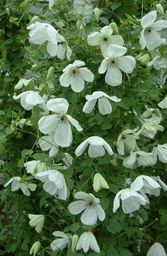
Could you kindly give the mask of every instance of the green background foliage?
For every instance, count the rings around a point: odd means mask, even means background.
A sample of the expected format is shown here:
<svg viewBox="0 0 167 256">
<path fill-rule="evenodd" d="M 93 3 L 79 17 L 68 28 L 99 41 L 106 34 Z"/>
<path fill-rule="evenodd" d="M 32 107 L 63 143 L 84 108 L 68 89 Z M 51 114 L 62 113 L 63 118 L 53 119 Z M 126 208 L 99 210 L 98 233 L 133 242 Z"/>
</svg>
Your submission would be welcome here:
<svg viewBox="0 0 167 256">
<path fill-rule="evenodd" d="M 119 28 L 119 32 L 123 37 L 128 50 L 128 54 L 135 57 L 141 53 L 141 49 L 139 45 L 139 34 L 141 30 L 139 19 L 148 12 L 154 9 L 157 2 L 161 2 L 166 10 L 165 2 L 152 0 L 142 1 L 97 1 L 97 5 L 103 12 L 98 23 L 93 16 L 85 21 L 86 25 L 83 30 L 77 30 L 76 21 L 83 22 L 82 17 L 74 12 L 69 1 L 56 1 L 53 10 L 48 9 L 48 3 L 40 3 L 36 0 L 14 1 L 3 0 L 0 4 L 0 50 L 1 54 L 0 61 L 0 152 L 3 176 L 1 180 L 0 225 L 0 255 L 27 256 L 34 241 L 40 240 L 42 245 L 38 255 L 53 255 L 82 256 L 82 252 L 73 252 L 69 249 L 59 252 L 51 252 L 50 244 L 53 239 L 52 233 L 56 230 L 80 234 L 85 230 L 90 230 L 87 226 L 81 225 L 79 216 L 73 216 L 66 210 L 73 197 L 72 192 L 82 190 L 88 193 L 92 193 L 99 198 L 102 206 L 106 213 L 105 221 L 92 228 L 101 249 L 100 253 L 90 252 L 86 254 L 92 256 L 97 255 L 102 256 L 106 255 L 121 256 L 144 256 L 152 244 L 158 240 L 167 249 L 167 210 L 166 206 L 167 194 L 162 191 L 160 197 L 150 197 L 150 206 L 142 208 L 131 216 L 124 214 L 120 208 L 116 214 L 112 213 L 114 195 L 125 186 L 125 177 L 134 180 L 138 175 L 145 174 L 151 176 L 160 176 L 167 184 L 167 172 L 165 164 L 159 162 L 153 167 L 139 167 L 135 169 L 129 169 L 124 167 L 121 160 L 117 158 L 117 165 L 111 165 L 111 157 L 107 154 L 99 159 L 92 159 L 84 154 L 77 159 L 74 154 L 75 148 L 85 139 L 95 134 L 105 139 L 116 153 L 116 141 L 122 130 L 128 127 L 133 130 L 136 126 L 142 127 L 134 113 L 134 109 L 140 117 L 146 106 L 157 109 L 157 105 L 167 92 L 165 83 L 163 87 L 157 86 L 160 82 L 159 72 L 151 68 L 147 68 L 138 61 L 134 72 L 128 76 L 124 74 L 122 86 L 110 87 L 105 83 L 103 75 L 99 75 L 97 71 L 102 59 L 99 49 L 88 45 L 86 40 L 89 33 L 115 21 Z M 13 97 L 14 93 L 20 94 L 25 88 L 15 91 L 15 86 L 21 78 L 32 79 L 25 91 L 40 88 L 40 95 L 63 97 L 67 99 L 70 105 L 68 113 L 77 119 L 83 128 L 83 132 L 79 133 L 73 129 L 74 139 L 72 145 L 66 149 L 61 149 L 55 158 L 49 158 L 48 154 L 39 149 L 37 142 L 41 135 L 37 123 L 40 117 L 40 109 L 36 106 L 32 111 L 25 111 Z M 24 166 L 24 162 L 32 160 L 39 160 L 51 166 L 55 163 L 60 163 L 65 152 L 70 153 L 74 158 L 72 165 L 63 174 L 71 193 L 68 201 L 60 201 L 43 191 L 41 182 L 36 182 L 38 186 L 36 191 L 29 197 L 24 196 L 21 191 L 11 192 L 10 187 L 4 188 L 3 186 L 12 176 L 20 176 L 31 181 L 32 177 L 27 175 Z M 74 52 L 70 61 L 50 57 L 46 51 L 46 45 L 38 46 L 29 44 L 27 25 L 33 23 L 32 19 L 50 23 L 54 27 L 65 37 Z M 62 73 L 62 69 L 75 60 L 82 60 L 95 76 L 94 82 L 87 85 L 81 93 L 76 94 L 70 88 L 60 87 L 59 78 Z M 82 109 L 85 103 L 85 96 L 99 89 L 110 95 L 114 95 L 123 100 L 118 103 L 112 103 L 113 111 L 110 115 L 102 116 L 96 108 L 89 114 L 82 113 Z M 166 130 L 166 110 L 162 110 L 164 132 L 158 132 L 154 140 L 143 137 L 138 142 L 141 149 L 149 153 L 152 149 L 153 145 L 166 143 L 167 139 Z M 39 235 L 29 225 L 28 213 L 43 214 L 47 217 L 44 228 Z M 109 184 L 109 190 L 102 190 L 93 193 L 93 177 L 96 172 L 100 172 Z M 25 125 L 22 129 L 16 124 L 23 117 L 31 121 L 32 126 Z M 54 67 L 54 71 L 51 75 L 47 76 L 49 67 Z M 166 47 L 161 47 L 161 54 L 166 56 Z M 147 54 L 147 49 L 142 51 Z"/>
</svg>

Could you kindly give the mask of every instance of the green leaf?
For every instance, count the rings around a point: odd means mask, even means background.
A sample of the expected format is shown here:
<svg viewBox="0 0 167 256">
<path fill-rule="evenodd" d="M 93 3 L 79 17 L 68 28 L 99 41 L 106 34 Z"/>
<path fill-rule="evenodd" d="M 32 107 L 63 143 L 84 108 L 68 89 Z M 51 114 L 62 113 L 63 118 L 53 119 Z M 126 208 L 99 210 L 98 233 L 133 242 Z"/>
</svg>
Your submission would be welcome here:
<svg viewBox="0 0 167 256">
<path fill-rule="evenodd" d="M 119 233 L 121 232 L 122 228 L 118 221 L 115 219 L 110 219 L 109 223 L 110 223 L 107 227 L 107 229 L 109 232 L 114 234 Z"/>
<path fill-rule="evenodd" d="M 0 141 L 2 141 L 6 138 L 6 134 L 4 132 L 0 132 Z"/>
<path fill-rule="evenodd" d="M 69 232 L 70 231 L 74 232 L 78 230 L 80 227 L 79 223 L 73 223 L 72 225 L 68 226 L 64 229 L 64 232 Z"/>
</svg>

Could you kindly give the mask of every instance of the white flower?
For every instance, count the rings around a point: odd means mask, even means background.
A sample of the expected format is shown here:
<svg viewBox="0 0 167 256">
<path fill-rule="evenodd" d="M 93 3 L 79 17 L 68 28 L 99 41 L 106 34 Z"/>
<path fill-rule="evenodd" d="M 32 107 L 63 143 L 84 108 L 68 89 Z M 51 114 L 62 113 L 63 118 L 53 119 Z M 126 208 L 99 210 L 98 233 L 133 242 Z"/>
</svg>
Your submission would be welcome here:
<svg viewBox="0 0 167 256">
<path fill-rule="evenodd" d="M 15 90 L 21 89 L 23 86 L 24 84 L 25 88 L 32 80 L 33 82 L 33 79 L 26 79 L 22 78 L 24 79 L 20 79 L 18 83 L 16 84 L 14 88 L 15 88 Z"/>
<path fill-rule="evenodd" d="M 79 156 L 84 152 L 88 145 L 89 145 L 88 150 L 88 155 L 92 158 L 101 157 L 99 156 L 104 156 L 106 150 L 110 156 L 111 154 L 112 156 L 113 152 L 110 146 L 105 140 L 98 136 L 91 136 L 84 141 L 77 147 L 75 151 L 75 155 L 78 157 Z"/>
<path fill-rule="evenodd" d="M 35 227 L 36 232 L 40 233 L 42 230 L 44 223 L 45 219 L 44 215 L 40 214 L 28 214 L 29 220 L 30 218 L 29 224 L 31 227 Z"/>
<path fill-rule="evenodd" d="M 12 183 L 11 187 L 11 191 L 16 191 L 20 189 L 22 190 L 20 191 L 22 191 L 24 195 L 29 196 L 30 196 L 30 191 L 35 191 L 35 190 L 37 186 L 36 184 L 25 182 L 23 182 L 21 177 L 17 176 L 16 176 L 12 178 L 3 186 L 5 187 L 9 185 L 11 183 Z"/>
<path fill-rule="evenodd" d="M 162 144 L 164 145 L 159 145 L 153 148 L 153 153 L 156 160 L 158 155 L 159 160 L 163 163 L 167 163 L 167 144 Z"/>
<path fill-rule="evenodd" d="M 113 210 L 114 214 L 120 206 L 120 200 L 122 200 L 122 209 L 125 214 L 129 214 L 133 212 L 138 210 L 140 207 L 140 205 L 145 205 L 147 202 L 147 200 L 137 192 L 129 188 L 125 188 L 127 189 L 123 189 L 117 193 L 114 199 Z"/>
<path fill-rule="evenodd" d="M 153 121 L 147 120 L 145 120 L 145 122 L 144 120 L 141 128 L 138 132 L 137 134 L 139 134 L 137 135 L 141 134 L 146 137 L 153 139 L 157 133 L 158 131 L 162 131 L 165 129 L 162 126 Z"/>
<path fill-rule="evenodd" d="M 154 157 L 153 153 L 149 153 L 142 151 L 138 151 L 131 153 L 131 155 L 127 157 L 123 160 L 123 164 L 126 168 L 130 168 L 133 169 L 136 163 L 138 167 L 139 166 L 151 166 L 155 164 L 156 163 Z"/>
<path fill-rule="evenodd" d="M 44 99 L 36 92 L 32 91 L 27 91 L 25 92 L 24 92 L 16 96 L 15 94 L 14 96 L 12 97 L 16 100 L 21 98 L 21 105 L 24 109 L 29 110 L 31 110 L 35 105 L 44 103 Z"/>
<path fill-rule="evenodd" d="M 56 113 L 51 115 L 41 117 L 41 118 L 38 122 L 39 129 L 42 133 L 47 134 L 54 133 L 54 142 L 58 145 L 62 147 L 68 147 L 72 142 L 73 137 L 72 136 L 71 123 L 78 131 L 82 131 L 82 129 L 77 120 L 76 120 L 69 115 L 67 113 L 69 105 L 66 99 L 62 98 L 58 98 L 54 99 L 50 99 L 47 103 L 47 109 Z"/>
<path fill-rule="evenodd" d="M 30 250 L 30 255 L 33 254 L 33 256 L 35 256 L 38 252 L 40 248 L 41 245 L 39 241 L 36 241 L 32 246 Z"/>
<path fill-rule="evenodd" d="M 80 237 L 76 246 L 76 250 L 81 250 L 82 248 L 84 252 L 87 253 L 87 252 L 89 249 L 89 248 L 96 252 L 96 253 L 100 253 L 100 249 L 98 245 L 95 237 L 92 232 L 88 231 L 85 231 Z"/>
<path fill-rule="evenodd" d="M 124 43 L 123 38 L 119 35 L 111 35 L 113 34 L 113 30 L 110 25 L 104 27 L 99 31 L 101 32 L 95 31 L 90 33 L 88 36 L 87 40 L 89 45 L 93 46 L 97 46 L 100 45 L 101 51 L 104 57 L 107 57 L 108 54 L 106 53 L 108 52 L 107 49 L 110 44 L 122 46 Z"/>
<path fill-rule="evenodd" d="M 152 50 L 161 45 L 166 43 L 166 39 L 162 39 L 159 33 L 158 32 L 164 28 L 166 28 L 167 26 L 167 21 L 163 20 L 155 21 L 157 17 L 157 12 L 154 10 L 144 16 L 141 20 L 141 25 L 143 29 L 141 32 L 140 43 L 140 44 L 143 50 L 146 46 L 147 49 Z"/>
<path fill-rule="evenodd" d="M 39 180 L 44 183 L 43 188 L 45 191 L 51 195 L 57 196 L 55 195 L 57 195 L 59 199 L 66 200 L 67 198 L 67 188 L 65 180 L 63 174 L 62 175 L 59 171 L 53 170 L 49 170 L 44 172 L 40 172 L 36 174 L 35 173 L 35 178 Z"/>
<path fill-rule="evenodd" d="M 54 134 L 50 134 L 46 136 L 42 136 L 38 141 L 38 143 L 40 147 L 43 150 L 41 151 L 45 151 L 49 150 L 49 157 L 52 157 L 57 155 L 59 151 L 59 146 L 55 143 L 54 138 Z"/>
<path fill-rule="evenodd" d="M 109 96 L 105 93 L 101 91 L 96 91 L 91 95 L 86 95 L 86 99 L 87 101 L 84 106 L 83 108 L 83 112 L 88 113 L 90 113 L 93 109 L 97 101 L 98 101 L 98 108 L 99 112 L 103 115 L 110 114 L 112 111 L 112 107 L 109 101 L 110 100 L 114 101 L 115 102 L 119 102 L 122 100 L 114 96 Z"/>
<path fill-rule="evenodd" d="M 93 5 L 92 5 L 90 0 L 74 0 L 73 4 L 74 8 L 78 15 L 79 14 L 85 16 L 92 16 L 93 10 Z"/>
<path fill-rule="evenodd" d="M 157 70 L 163 69 L 167 69 L 167 58 L 161 57 L 160 55 L 155 57 L 154 58 L 154 59 L 147 64 L 148 67 L 152 66 Z"/>
<path fill-rule="evenodd" d="M 69 60 L 70 60 L 72 53 L 72 51 L 70 47 L 69 47 L 67 42 L 63 36 L 58 33 L 58 37 L 57 42 L 58 42 L 57 49 L 57 57 L 60 59 L 65 59 L 65 57 Z"/>
<path fill-rule="evenodd" d="M 131 56 L 122 56 L 127 52 L 127 48 L 121 46 L 115 45 L 110 44 L 107 49 L 107 56 L 102 62 L 98 70 L 99 73 L 102 74 L 106 72 L 105 79 L 106 83 L 112 86 L 117 86 L 121 84 L 122 82 L 122 75 L 121 71 L 125 72 L 126 73 L 132 73 L 136 63 L 135 58 Z"/>
<path fill-rule="evenodd" d="M 159 176 L 152 176 L 153 179 L 158 182 L 161 188 L 165 191 L 167 191 L 167 185 L 161 180 Z"/>
<path fill-rule="evenodd" d="M 42 172 L 47 170 L 46 165 L 44 162 L 40 162 L 39 160 L 30 160 L 32 161 L 28 161 L 24 163 L 24 167 L 26 168 L 28 174 L 29 173 L 33 175 L 38 172 Z"/>
<path fill-rule="evenodd" d="M 100 200 L 93 195 L 94 194 L 88 193 L 88 194 L 84 192 L 78 192 L 76 193 L 75 193 L 74 197 L 79 200 L 70 204 L 68 207 L 69 212 L 74 215 L 76 215 L 84 211 L 81 216 L 81 222 L 86 225 L 94 225 L 97 223 L 97 219 L 101 220 L 102 222 L 105 218 L 105 213 L 100 204 Z"/>
<path fill-rule="evenodd" d="M 52 251 L 62 250 L 67 246 L 68 246 L 72 238 L 72 235 L 68 233 L 65 233 L 61 231 L 56 231 L 52 233 L 55 237 L 58 237 L 51 243 L 50 247 L 51 246 Z"/>
<path fill-rule="evenodd" d="M 47 47 L 47 52 L 53 57 L 57 55 L 57 47 L 58 35 L 58 31 L 51 25 L 46 23 L 36 22 L 35 23 L 28 26 L 27 29 L 31 31 L 29 32 L 30 42 L 31 42 L 35 44 L 40 45 L 47 41 L 48 42 Z"/>
<path fill-rule="evenodd" d="M 85 81 L 90 82 L 92 82 L 94 79 L 94 75 L 90 70 L 85 67 L 81 67 L 85 65 L 85 64 L 83 61 L 75 60 L 73 64 L 70 64 L 65 68 L 63 70 L 64 73 L 61 75 L 59 80 L 61 85 L 64 87 L 68 87 L 71 85 L 72 90 L 76 92 L 81 92 L 84 88 Z"/>
<path fill-rule="evenodd" d="M 165 96 L 165 98 L 163 100 L 159 102 L 158 106 L 163 109 L 166 108 L 167 108 L 167 96 Z"/>
<path fill-rule="evenodd" d="M 118 137 L 117 144 L 117 150 L 120 155 L 125 155 L 125 149 L 129 149 L 127 150 L 132 151 L 139 150 L 139 149 L 136 143 L 136 139 L 138 139 L 138 136 L 134 133 L 138 130 L 137 129 L 131 130 L 132 129 L 128 129 L 124 130 Z"/>
<path fill-rule="evenodd" d="M 145 175 L 141 175 L 137 177 L 131 184 L 130 188 L 133 190 L 138 191 L 142 191 L 142 193 L 147 194 L 153 195 L 155 196 L 159 196 L 160 192 L 160 188 L 161 188 L 157 181 L 151 177 Z"/>
<path fill-rule="evenodd" d="M 93 189 L 97 192 L 103 188 L 108 189 L 109 189 L 109 185 L 108 184 L 104 178 L 100 173 L 96 173 L 94 176 L 93 183 Z"/>
<path fill-rule="evenodd" d="M 164 247 L 159 243 L 157 242 L 153 244 L 148 251 L 146 256 L 167 256 L 166 251 L 165 253 Z"/>
</svg>

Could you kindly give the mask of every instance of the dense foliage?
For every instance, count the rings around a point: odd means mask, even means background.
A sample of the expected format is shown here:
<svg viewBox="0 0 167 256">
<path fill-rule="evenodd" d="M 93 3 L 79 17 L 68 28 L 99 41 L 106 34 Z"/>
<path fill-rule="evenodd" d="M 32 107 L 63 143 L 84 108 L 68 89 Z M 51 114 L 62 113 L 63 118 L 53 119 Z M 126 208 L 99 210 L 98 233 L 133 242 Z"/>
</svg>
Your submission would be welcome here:
<svg viewBox="0 0 167 256">
<path fill-rule="evenodd" d="M 1 195 L 0 234 L 0 255 L 13 255 L 17 256 L 28 255 L 56 255 L 79 256 L 85 255 L 141 256 L 146 255 L 150 247 L 157 242 L 167 249 L 167 210 L 166 206 L 167 194 L 167 137 L 166 133 L 167 123 L 166 111 L 167 107 L 166 93 L 167 63 L 167 17 L 165 1 L 123 1 L 84 1 L 50 0 L 49 2 L 33 0 L 3 0 L 0 4 L 0 42 L 1 55 L 0 62 L 1 71 L 0 104 L 0 135 Z"/>
</svg>

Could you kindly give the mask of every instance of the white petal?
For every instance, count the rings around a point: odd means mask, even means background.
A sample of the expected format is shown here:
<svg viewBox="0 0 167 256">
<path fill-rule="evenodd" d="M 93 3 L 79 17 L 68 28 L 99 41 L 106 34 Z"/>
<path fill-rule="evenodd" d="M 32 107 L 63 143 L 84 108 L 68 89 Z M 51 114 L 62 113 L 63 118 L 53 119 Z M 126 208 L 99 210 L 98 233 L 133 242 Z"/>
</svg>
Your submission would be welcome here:
<svg viewBox="0 0 167 256">
<path fill-rule="evenodd" d="M 90 113 L 93 109 L 96 103 L 96 100 L 88 100 L 85 104 L 83 108 L 83 112 L 86 113 Z"/>
<path fill-rule="evenodd" d="M 115 213 L 120 206 L 120 202 L 121 192 L 123 191 L 119 191 L 114 198 L 113 207 L 113 213 Z"/>
<path fill-rule="evenodd" d="M 152 26 L 151 25 L 152 29 L 155 29 L 153 30 L 158 31 L 162 30 L 162 29 L 167 27 L 167 21 L 165 20 L 160 20 L 155 22 L 154 22 Z"/>
<path fill-rule="evenodd" d="M 143 28 L 145 28 L 153 24 L 153 23 L 156 19 L 157 15 L 157 12 L 154 10 L 150 12 L 144 16 L 141 20 L 141 24 Z"/>
<path fill-rule="evenodd" d="M 112 111 L 112 107 L 110 103 L 107 98 L 103 97 L 101 97 L 98 101 L 98 106 L 99 112 L 103 115 L 110 114 Z"/>
<path fill-rule="evenodd" d="M 80 237 L 76 246 L 76 250 L 78 250 L 83 249 L 85 253 L 89 250 L 90 243 L 90 239 L 87 233 L 89 232 L 84 232 Z"/>
<path fill-rule="evenodd" d="M 105 78 L 106 83 L 112 86 L 117 86 L 121 84 L 122 82 L 122 74 L 120 70 L 115 66 L 111 66 L 113 67 L 109 67 L 106 73 Z"/>
<path fill-rule="evenodd" d="M 102 205 L 97 204 L 96 207 L 96 209 L 97 215 L 100 221 L 103 221 L 105 218 L 105 213 L 101 206 Z"/>
<path fill-rule="evenodd" d="M 66 72 L 62 74 L 59 79 L 61 85 L 65 87 L 69 87 L 70 83 L 70 77 L 68 73 Z"/>
<path fill-rule="evenodd" d="M 100 45 L 101 39 L 102 36 L 100 32 L 98 32 L 94 31 L 96 32 L 91 32 L 88 36 L 87 40 L 89 45 L 93 46 Z"/>
<path fill-rule="evenodd" d="M 47 45 L 47 51 L 51 57 L 55 57 L 57 54 L 57 44 L 50 41 L 49 41 Z"/>
<path fill-rule="evenodd" d="M 132 153 L 132 154 L 123 160 L 123 165 L 127 168 L 132 168 L 133 170 L 133 167 L 136 162 L 136 153 Z"/>
<path fill-rule="evenodd" d="M 75 154 L 77 157 L 81 155 L 85 150 L 89 143 L 89 139 L 87 139 L 84 141 L 76 148 L 75 153 Z"/>
<path fill-rule="evenodd" d="M 67 117 L 69 121 L 78 131 L 82 131 L 83 130 L 78 121 L 70 116 L 71 115 L 67 115 Z"/>
<path fill-rule="evenodd" d="M 45 116 L 41 117 L 39 121 L 38 122 L 38 126 L 40 131 L 45 134 L 49 134 L 51 131 L 55 129 L 58 124 L 58 120 L 56 115 L 48 115 L 50 116 Z"/>
<path fill-rule="evenodd" d="M 78 75 L 76 76 L 71 76 L 70 78 L 70 82 L 72 90 L 76 92 L 80 92 L 84 89 L 84 85 L 85 83 L 83 79 L 79 76 Z"/>
<path fill-rule="evenodd" d="M 163 247 L 160 243 L 157 242 L 155 243 L 150 247 L 149 251 L 148 251 L 146 256 L 166 256 L 166 253 Z"/>
<path fill-rule="evenodd" d="M 127 52 L 127 48 L 126 48 L 122 46 L 110 44 L 107 49 L 108 56 L 111 58 L 111 57 L 114 58 L 118 58 L 122 56 Z"/>
<path fill-rule="evenodd" d="M 97 216 L 96 207 L 88 206 L 84 211 L 82 215 L 81 216 L 81 222 L 86 225 L 95 225 L 97 222 Z"/>
<path fill-rule="evenodd" d="M 66 122 L 62 122 L 58 124 L 54 138 L 57 145 L 61 146 L 62 147 L 67 147 L 71 145 L 73 137 L 72 136 L 71 126 L 69 122 L 65 121 Z"/>
<path fill-rule="evenodd" d="M 47 108 L 51 111 L 55 112 L 56 113 L 65 112 L 65 114 L 68 110 L 69 105 L 68 101 L 64 98 L 56 98 L 54 99 L 50 99 L 47 103 Z"/>
<path fill-rule="evenodd" d="M 128 73 L 132 73 L 134 68 L 136 64 L 135 58 L 131 56 L 122 56 L 124 57 L 120 57 L 118 60 L 118 66 L 123 72 Z"/>
<path fill-rule="evenodd" d="M 88 82 L 93 82 L 94 78 L 94 75 L 89 69 L 85 68 L 80 68 L 79 70 L 79 74 L 82 78 L 83 79 Z"/>
<path fill-rule="evenodd" d="M 104 146 L 99 145 L 101 146 L 97 145 L 89 145 L 88 152 L 88 153 L 91 158 L 94 158 L 104 156 L 105 152 L 104 148 L 102 147 Z"/>
<path fill-rule="evenodd" d="M 163 108 L 167 108 L 167 96 L 165 96 L 165 98 L 160 102 L 159 102 L 158 106 L 163 109 Z"/>
<path fill-rule="evenodd" d="M 109 58 L 105 58 L 102 62 L 98 70 L 98 73 L 101 74 L 105 73 L 108 68 L 108 64 Z"/>
<path fill-rule="evenodd" d="M 97 253 L 100 253 L 100 249 L 98 245 L 94 235 L 90 232 L 88 232 L 90 241 L 90 248 Z"/>
<path fill-rule="evenodd" d="M 133 212 L 138 210 L 140 208 L 140 204 L 139 203 L 136 199 L 137 198 L 131 197 L 127 199 L 122 201 L 122 207 L 123 211 L 125 214 L 129 214 Z"/>
<path fill-rule="evenodd" d="M 75 202 L 72 202 L 68 207 L 69 212 L 74 215 L 76 215 L 80 213 L 81 212 L 86 209 L 87 205 L 87 202 L 82 200 L 83 201 L 79 200 Z"/>
</svg>

